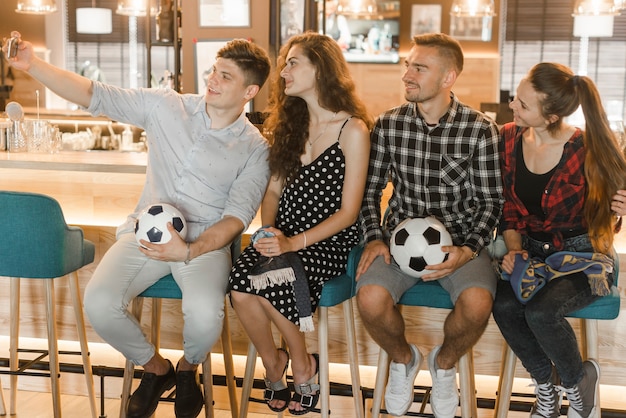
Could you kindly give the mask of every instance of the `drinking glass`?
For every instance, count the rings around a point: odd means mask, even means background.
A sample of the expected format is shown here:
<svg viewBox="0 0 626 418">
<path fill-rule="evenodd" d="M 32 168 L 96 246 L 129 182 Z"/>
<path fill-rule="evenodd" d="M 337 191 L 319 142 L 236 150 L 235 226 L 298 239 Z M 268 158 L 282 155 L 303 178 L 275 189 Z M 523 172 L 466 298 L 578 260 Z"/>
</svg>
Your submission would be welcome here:
<svg viewBox="0 0 626 418">
<path fill-rule="evenodd" d="M 45 152 L 49 152 L 51 143 L 51 126 L 49 122 L 45 120 L 33 119 L 35 120 L 25 120 L 25 131 L 28 139 L 27 144 L 28 152 L 33 152 L 38 153 Z"/>
</svg>

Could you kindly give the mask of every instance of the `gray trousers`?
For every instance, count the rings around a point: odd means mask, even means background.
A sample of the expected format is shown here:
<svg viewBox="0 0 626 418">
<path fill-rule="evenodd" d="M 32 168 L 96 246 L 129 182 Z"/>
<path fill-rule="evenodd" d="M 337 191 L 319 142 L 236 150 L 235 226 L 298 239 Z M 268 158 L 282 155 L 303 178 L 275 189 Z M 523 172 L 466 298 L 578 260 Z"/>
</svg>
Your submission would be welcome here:
<svg viewBox="0 0 626 418">
<path fill-rule="evenodd" d="M 184 356 L 190 364 L 201 364 L 221 334 L 224 315 L 224 301 L 231 265 L 230 246 L 196 257 L 187 264 L 180 262 L 166 262 L 149 259 L 141 253 L 133 233 L 125 233 L 119 238 L 104 256 L 95 271 L 85 290 L 84 305 L 89 321 L 98 334 L 108 343 L 136 365 L 144 365 L 155 355 L 155 348 L 147 339 L 137 321 L 128 309 L 130 302 L 138 295 L 168 273 L 172 273 L 183 294 L 182 303 L 183 322 L 182 327 Z"/>
</svg>

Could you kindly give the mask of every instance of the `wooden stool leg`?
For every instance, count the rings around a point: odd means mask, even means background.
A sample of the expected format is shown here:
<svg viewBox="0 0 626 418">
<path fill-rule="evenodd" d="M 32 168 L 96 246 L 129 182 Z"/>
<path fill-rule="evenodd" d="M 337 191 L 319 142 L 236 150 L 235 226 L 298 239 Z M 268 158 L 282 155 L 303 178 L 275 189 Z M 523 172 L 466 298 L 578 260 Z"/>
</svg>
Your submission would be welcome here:
<svg viewBox="0 0 626 418">
<path fill-rule="evenodd" d="M 53 404 L 54 418 L 61 418 L 61 400 L 59 382 L 59 376 L 60 372 L 58 354 L 58 345 L 57 338 L 55 306 L 54 283 L 53 279 L 44 280 L 46 307 L 49 359 L 49 365 L 51 384 L 51 388 Z"/>
<path fill-rule="evenodd" d="M 235 376 L 233 360 L 233 355 L 230 329 L 228 315 L 225 313 L 221 337 L 224 360 L 226 384 L 228 389 L 229 399 L 232 418 L 238 418 L 238 407 Z"/>
<path fill-rule="evenodd" d="M 0 415 L 4 416 L 5 414 L 6 416 L 6 409 L 4 397 L 3 390 L 1 382 L 0 383 Z"/>
<path fill-rule="evenodd" d="M 248 345 L 248 350 L 245 371 L 242 386 L 241 401 L 239 411 L 239 418 L 246 418 L 248 412 L 249 400 L 254 381 L 254 375 L 257 357 L 257 350 L 251 342 Z"/>
<path fill-rule="evenodd" d="M 354 316 L 352 299 L 348 299 L 343 304 L 343 312 L 346 330 L 351 377 L 353 398 L 357 418 L 365 418 L 363 398 L 361 388 L 360 374 L 356 338 Z"/>
<path fill-rule="evenodd" d="M 509 411 L 511 396 L 517 358 L 516 356 L 506 342 L 504 342 L 502 361 L 495 406 L 494 409 L 494 418 L 506 418 Z"/>
<path fill-rule="evenodd" d="M 459 374 L 461 398 L 461 414 L 463 418 L 477 418 L 477 408 L 474 378 L 473 363 L 473 351 L 471 349 L 459 359 Z"/>
<path fill-rule="evenodd" d="M 96 407 L 96 398 L 93 377 L 93 372 L 90 358 L 86 334 L 82 300 L 80 294 L 79 287 L 78 274 L 76 271 L 69 274 L 70 288 L 75 316 L 77 330 L 81 349 L 81 353 L 89 400 L 92 418 L 98 418 L 98 413 Z"/>
<path fill-rule="evenodd" d="M 18 362 L 19 328 L 20 298 L 20 278 L 11 278 L 10 283 L 10 309 L 11 313 L 10 318 L 10 371 L 14 372 L 18 370 L 19 366 Z M 10 377 L 10 415 L 16 415 L 17 395 L 17 388 L 18 376 L 13 373 Z"/>
<path fill-rule="evenodd" d="M 328 339 L 328 307 L 319 306 L 318 309 L 318 323 L 319 363 L 319 373 L 321 406 L 320 408 L 322 418 L 329 418 L 330 410 L 330 391 L 329 368 Z"/>
<path fill-rule="evenodd" d="M 373 396 L 371 417 L 375 418 L 379 417 L 389 369 L 389 361 L 388 354 L 383 349 L 379 349 L 379 354 L 375 385 Z"/>
<path fill-rule="evenodd" d="M 120 418 L 126 418 L 128 402 L 131 393 L 134 373 L 134 364 L 130 361 L 126 359 L 122 388 L 120 407 Z M 136 317 L 138 321 L 141 321 L 143 301 L 143 298 L 136 297 L 132 302 L 131 313 Z"/>
<path fill-rule="evenodd" d="M 214 412 L 213 401 L 214 403 L 213 394 L 212 374 L 211 365 L 211 353 L 209 352 L 206 359 L 202 364 L 203 387 L 204 391 L 205 409 L 205 417 L 210 418 L 214 417 Z"/>
</svg>

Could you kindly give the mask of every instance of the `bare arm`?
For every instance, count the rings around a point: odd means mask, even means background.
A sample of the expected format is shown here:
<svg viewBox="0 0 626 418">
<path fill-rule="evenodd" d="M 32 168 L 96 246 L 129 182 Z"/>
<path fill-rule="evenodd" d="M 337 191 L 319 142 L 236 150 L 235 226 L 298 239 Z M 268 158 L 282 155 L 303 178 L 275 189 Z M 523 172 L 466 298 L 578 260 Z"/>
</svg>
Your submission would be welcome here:
<svg viewBox="0 0 626 418">
<path fill-rule="evenodd" d="M 504 271 L 511 274 L 514 266 L 515 256 L 518 253 L 523 255 L 524 259 L 528 259 L 528 254 L 522 247 L 522 238 L 520 233 L 514 230 L 510 229 L 511 230 L 504 230 L 502 234 L 508 251 L 503 258 L 502 263 L 502 267 Z"/>
<path fill-rule="evenodd" d="M 65 99 L 84 107 L 89 107 L 93 93 L 91 80 L 73 72 L 62 69 L 52 65 L 42 60 L 35 55 L 33 45 L 29 42 L 21 39 L 19 32 L 13 31 L 10 36 L 17 36 L 19 39 L 17 55 L 9 59 L 9 63 L 13 68 L 24 71 L 28 73 L 56 94 Z M 7 45 L 3 45 L 3 53 L 6 55 Z"/>
</svg>

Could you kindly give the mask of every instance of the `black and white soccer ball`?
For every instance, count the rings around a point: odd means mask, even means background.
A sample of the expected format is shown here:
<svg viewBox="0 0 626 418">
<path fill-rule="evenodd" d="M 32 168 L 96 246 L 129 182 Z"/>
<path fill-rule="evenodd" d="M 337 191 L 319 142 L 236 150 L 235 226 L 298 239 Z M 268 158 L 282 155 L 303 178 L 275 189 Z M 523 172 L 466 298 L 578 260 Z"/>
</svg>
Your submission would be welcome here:
<svg viewBox="0 0 626 418">
<path fill-rule="evenodd" d="M 182 239 L 186 238 L 187 231 L 186 220 L 180 211 L 172 205 L 164 203 L 158 203 L 150 205 L 141 211 L 138 216 L 135 223 L 135 234 L 137 242 L 141 245 L 140 239 L 153 243 L 162 244 L 169 242 L 172 238 L 166 224 L 170 221 Z"/>
<path fill-rule="evenodd" d="M 390 251 L 395 261 L 403 272 L 411 276 L 418 278 L 433 271 L 424 268 L 428 265 L 432 265 L 441 263 L 447 259 L 448 253 L 442 251 L 441 246 L 453 245 L 451 237 L 443 224 L 438 220 L 432 216 L 423 218 L 410 218 L 403 221 L 396 227 L 392 235 L 390 245 Z"/>
</svg>

